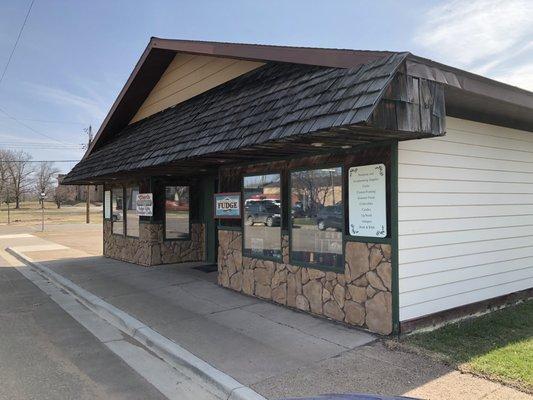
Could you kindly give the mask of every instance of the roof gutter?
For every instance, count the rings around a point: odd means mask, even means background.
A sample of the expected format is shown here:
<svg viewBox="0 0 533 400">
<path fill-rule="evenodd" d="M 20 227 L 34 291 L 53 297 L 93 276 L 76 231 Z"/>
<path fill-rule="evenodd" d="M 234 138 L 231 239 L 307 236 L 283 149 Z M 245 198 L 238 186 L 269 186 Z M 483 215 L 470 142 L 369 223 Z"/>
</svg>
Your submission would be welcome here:
<svg viewBox="0 0 533 400">
<path fill-rule="evenodd" d="M 408 75 L 435 81 L 478 95 L 492 98 L 518 106 L 528 108 L 533 110 L 533 93 L 529 91 L 491 79 L 449 66 L 427 59 L 410 54 L 407 59 L 406 64 Z"/>
</svg>

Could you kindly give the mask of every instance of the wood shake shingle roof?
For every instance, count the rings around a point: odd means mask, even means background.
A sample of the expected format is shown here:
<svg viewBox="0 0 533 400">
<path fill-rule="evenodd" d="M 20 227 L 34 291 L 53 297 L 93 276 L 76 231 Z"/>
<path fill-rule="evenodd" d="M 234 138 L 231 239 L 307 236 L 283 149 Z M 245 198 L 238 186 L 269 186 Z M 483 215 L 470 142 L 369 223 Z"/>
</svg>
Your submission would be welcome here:
<svg viewBox="0 0 533 400">
<path fill-rule="evenodd" d="M 264 66 L 179 104 L 126 127 L 115 135 L 110 141 L 95 149 L 71 170 L 62 182 L 74 183 L 107 175 L 134 171 L 149 167 L 160 166 L 217 153 L 233 151 L 326 130 L 331 128 L 366 123 L 408 53 L 395 53 L 372 62 L 350 69 L 281 63 L 269 63 Z"/>
</svg>

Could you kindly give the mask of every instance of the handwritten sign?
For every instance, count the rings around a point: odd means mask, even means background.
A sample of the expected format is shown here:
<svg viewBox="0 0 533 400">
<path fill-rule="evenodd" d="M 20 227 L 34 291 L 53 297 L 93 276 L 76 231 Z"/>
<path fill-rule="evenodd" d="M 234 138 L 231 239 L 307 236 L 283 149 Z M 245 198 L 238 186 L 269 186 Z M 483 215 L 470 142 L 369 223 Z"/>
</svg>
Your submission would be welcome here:
<svg viewBox="0 0 533 400">
<path fill-rule="evenodd" d="M 239 192 L 233 193 L 218 193 L 214 195 L 214 203 L 215 207 L 214 214 L 215 218 L 222 219 L 237 219 L 241 217 L 241 196 Z"/>
<path fill-rule="evenodd" d="M 349 205 L 349 233 L 354 236 L 375 237 L 387 237 L 386 197 L 386 177 L 384 164 L 369 165 L 353 167 L 349 169 L 348 187 Z"/>
<path fill-rule="evenodd" d="M 139 216 L 153 216 L 153 193 L 138 193 L 136 199 L 136 209 Z"/>
</svg>

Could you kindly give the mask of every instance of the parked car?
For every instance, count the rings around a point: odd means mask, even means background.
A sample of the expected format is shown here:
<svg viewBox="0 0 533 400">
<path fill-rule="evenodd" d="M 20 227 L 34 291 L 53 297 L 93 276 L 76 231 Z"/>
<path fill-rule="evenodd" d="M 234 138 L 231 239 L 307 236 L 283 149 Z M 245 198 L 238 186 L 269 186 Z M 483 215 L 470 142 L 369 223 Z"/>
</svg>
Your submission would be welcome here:
<svg viewBox="0 0 533 400">
<path fill-rule="evenodd" d="M 114 222 L 123 220 L 122 219 L 122 212 L 120 211 L 113 211 L 112 217 L 112 221 Z"/>
<path fill-rule="evenodd" d="M 270 227 L 275 226 L 279 226 L 281 222 L 281 207 L 272 201 L 266 200 L 256 201 L 250 202 L 245 205 L 244 216 L 246 225 L 251 226 L 257 223 L 262 223 L 265 225 Z"/>
<path fill-rule="evenodd" d="M 188 202 L 181 203 L 177 201 L 171 200 L 166 200 L 165 203 L 165 209 L 168 211 L 187 211 L 189 210 L 189 206 Z"/>
<path fill-rule="evenodd" d="M 291 213 L 293 218 L 301 218 L 305 217 L 305 214 L 302 203 L 300 202 L 298 202 L 292 206 Z"/>
<path fill-rule="evenodd" d="M 318 229 L 322 231 L 326 230 L 328 228 L 332 228 L 338 231 L 342 231 L 344 222 L 343 215 L 343 208 L 341 202 L 331 206 L 326 206 L 319 210 L 317 214 L 316 221 Z"/>
</svg>

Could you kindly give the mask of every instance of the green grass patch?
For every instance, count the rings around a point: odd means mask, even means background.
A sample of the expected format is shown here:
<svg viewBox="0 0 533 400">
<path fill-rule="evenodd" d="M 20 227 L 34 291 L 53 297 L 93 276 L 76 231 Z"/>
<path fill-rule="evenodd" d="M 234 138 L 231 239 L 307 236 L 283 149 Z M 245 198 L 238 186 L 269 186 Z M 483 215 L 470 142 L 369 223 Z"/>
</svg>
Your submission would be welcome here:
<svg viewBox="0 0 533 400">
<path fill-rule="evenodd" d="M 431 332 L 416 334 L 406 338 L 404 342 L 435 352 L 453 364 L 467 371 L 511 384 L 529 392 L 533 392 L 533 300 L 497 311 L 475 318 L 452 324 Z"/>
<path fill-rule="evenodd" d="M 63 205 L 58 209 L 55 203 L 46 201 L 44 205 L 44 217 L 47 222 L 58 223 L 80 223 L 85 222 L 86 207 L 85 203 L 79 203 L 75 205 Z M 10 205 L 10 220 L 12 224 L 24 225 L 25 224 L 33 224 L 41 221 L 42 215 L 41 205 L 37 201 L 33 202 L 22 202 L 19 209 L 15 209 L 13 204 Z M 101 223 L 102 219 L 102 207 L 91 204 L 90 210 L 91 216 L 91 222 Z M 4 202 L 0 207 L 0 224 L 7 223 L 8 219 L 7 205 Z"/>
<path fill-rule="evenodd" d="M 293 221 L 293 225 L 316 225 L 316 223 L 317 223 L 315 218 L 295 218 Z"/>
</svg>

